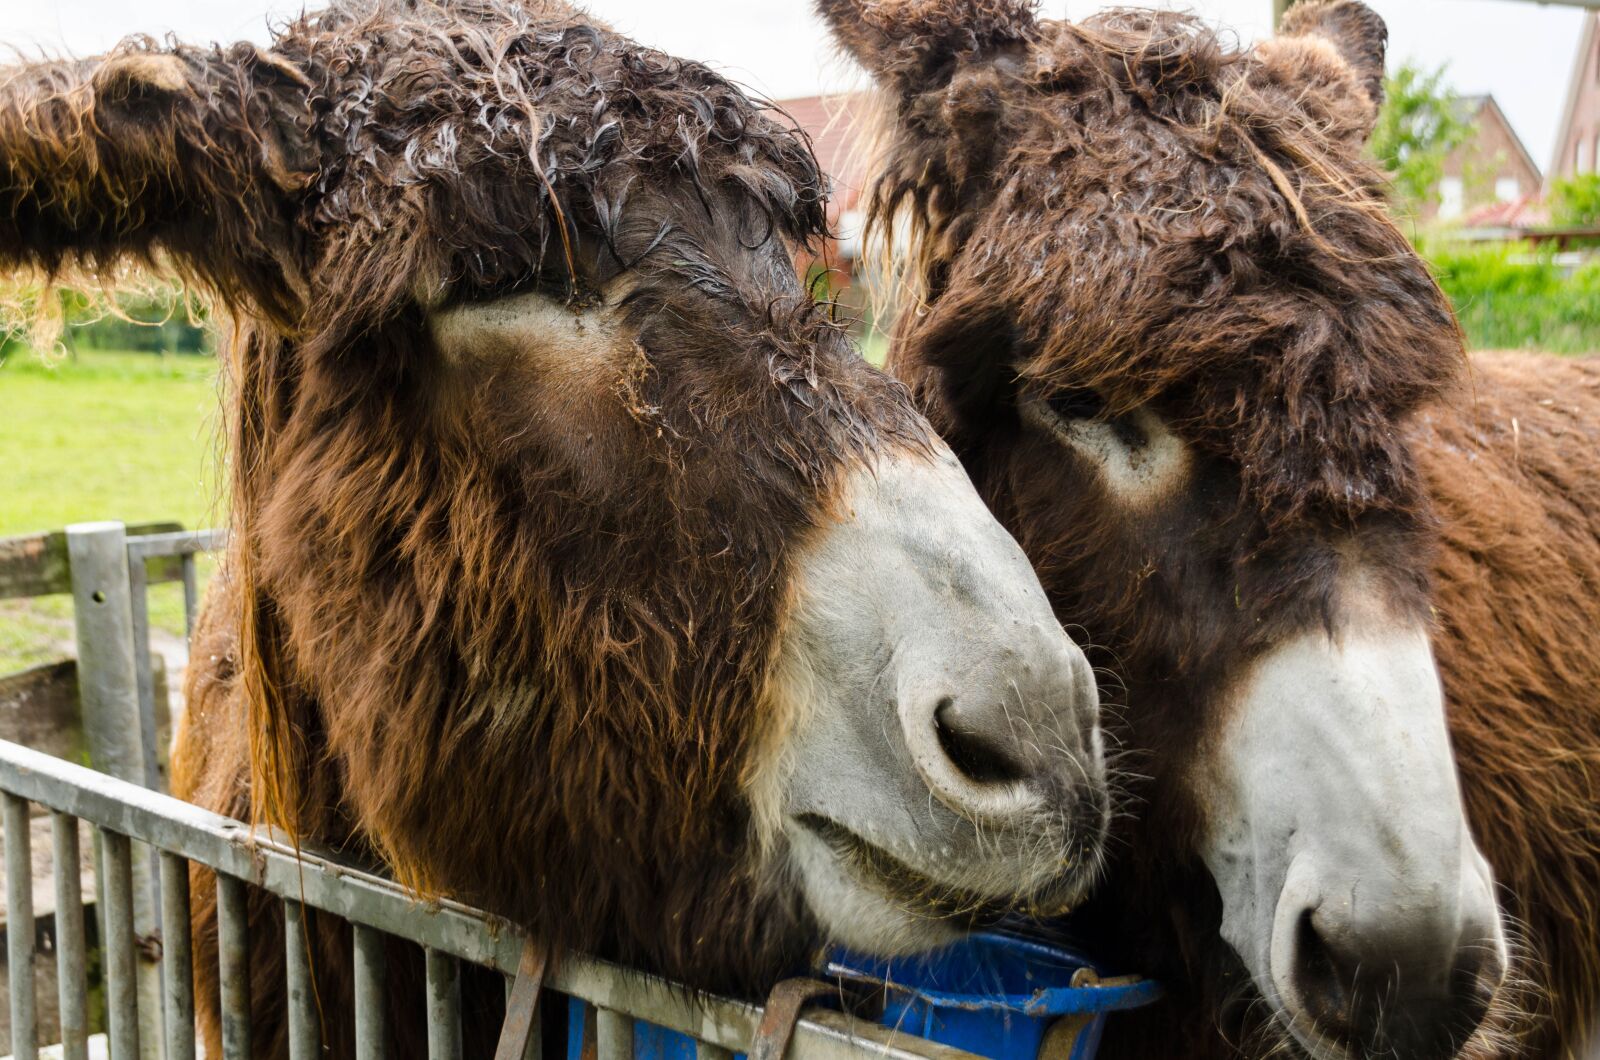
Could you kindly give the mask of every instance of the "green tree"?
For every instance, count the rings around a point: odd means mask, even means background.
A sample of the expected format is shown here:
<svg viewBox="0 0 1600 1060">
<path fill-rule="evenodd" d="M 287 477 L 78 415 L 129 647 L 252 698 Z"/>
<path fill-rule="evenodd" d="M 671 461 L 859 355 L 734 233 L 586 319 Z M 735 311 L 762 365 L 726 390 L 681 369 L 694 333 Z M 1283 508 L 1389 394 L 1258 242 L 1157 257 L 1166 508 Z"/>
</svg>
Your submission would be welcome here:
<svg viewBox="0 0 1600 1060">
<path fill-rule="evenodd" d="M 1590 173 L 1554 182 L 1548 198 L 1552 224 L 1562 227 L 1583 227 L 1600 226 L 1600 174 Z"/>
<path fill-rule="evenodd" d="M 1386 95 L 1369 146 L 1373 155 L 1391 175 L 1398 201 L 1396 205 L 1413 212 L 1436 195 L 1446 157 L 1469 137 L 1473 128 L 1445 80 L 1445 67 L 1429 70 L 1407 61 L 1385 79 Z"/>
</svg>

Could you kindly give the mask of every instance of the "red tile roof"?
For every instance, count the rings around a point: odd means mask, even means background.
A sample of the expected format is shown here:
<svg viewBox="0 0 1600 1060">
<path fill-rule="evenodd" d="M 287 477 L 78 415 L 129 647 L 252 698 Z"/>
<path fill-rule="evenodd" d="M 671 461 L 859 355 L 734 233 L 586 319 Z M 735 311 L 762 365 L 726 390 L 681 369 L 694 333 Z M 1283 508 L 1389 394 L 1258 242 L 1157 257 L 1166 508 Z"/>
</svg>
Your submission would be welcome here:
<svg viewBox="0 0 1600 1060">
<path fill-rule="evenodd" d="M 1514 200 L 1489 204 L 1472 211 L 1463 218 L 1462 224 L 1468 228 L 1527 228 L 1547 225 L 1550 221 L 1549 211 L 1538 191 Z"/>
<path fill-rule="evenodd" d="M 833 184 L 829 215 L 836 220 L 840 214 L 856 208 L 865 183 L 864 162 L 859 147 L 866 98 L 858 93 L 841 95 L 800 97 L 776 102 L 811 137 L 818 162 Z"/>
</svg>

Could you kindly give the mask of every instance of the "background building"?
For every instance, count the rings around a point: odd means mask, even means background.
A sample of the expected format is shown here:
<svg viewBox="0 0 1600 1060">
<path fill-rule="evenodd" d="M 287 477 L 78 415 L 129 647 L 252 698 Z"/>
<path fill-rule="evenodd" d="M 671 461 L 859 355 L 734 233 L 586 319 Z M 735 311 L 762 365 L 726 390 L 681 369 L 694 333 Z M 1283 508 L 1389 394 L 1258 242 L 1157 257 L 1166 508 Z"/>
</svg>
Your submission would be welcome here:
<svg viewBox="0 0 1600 1060">
<path fill-rule="evenodd" d="M 1447 156 L 1439 184 L 1421 212 L 1425 219 L 1456 220 L 1483 206 L 1498 203 L 1517 203 L 1539 192 L 1544 181 L 1538 166 L 1492 95 L 1462 96 L 1456 102 L 1460 116 L 1473 128 L 1470 136 Z"/>
<path fill-rule="evenodd" d="M 1592 13 L 1585 17 L 1553 160 L 1548 176 L 1552 181 L 1600 171 L 1600 13 Z"/>
</svg>

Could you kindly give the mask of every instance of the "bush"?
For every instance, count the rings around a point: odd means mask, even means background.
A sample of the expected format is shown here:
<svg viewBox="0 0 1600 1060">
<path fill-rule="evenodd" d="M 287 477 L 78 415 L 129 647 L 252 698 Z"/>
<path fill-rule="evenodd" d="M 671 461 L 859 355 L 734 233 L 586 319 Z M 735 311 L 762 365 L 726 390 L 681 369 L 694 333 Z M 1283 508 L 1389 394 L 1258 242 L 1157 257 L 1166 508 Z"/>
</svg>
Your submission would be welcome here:
<svg viewBox="0 0 1600 1060">
<path fill-rule="evenodd" d="M 1600 353 L 1600 261 L 1592 261 L 1572 271 L 1557 263 L 1549 251 L 1540 251 L 1526 244 L 1462 245 L 1445 244 L 1420 247 L 1452 302 L 1473 349 L 1533 349 L 1558 353 Z"/>
<path fill-rule="evenodd" d="M 62 340 L 72 349 L 129 351 L 168 354 L 198 354 L 210 351 L 209 339 L 200 321 L 191 319 L 189 308 L 175 290 L 158 288 L 147 292 L 122 294 L 117 297 L 115 311 L 96 306 L 81 296 L 65 295 L 67 328 Z"/>
<path fill-rule="evenodd" d="M 1438 188 L 1449 154 L 1472 136 L 1473 127 L 1445 80 L 1446 68 L 1428 69 L 1406 61 L 1385 79 L 1384 101 L 1368 144 L 1369 152 L 1389 173 L 1401 212 L 1415 215 L 1427 201 L 1437 202 Z"/>
<path fill-rule="evenodd" d="M 69 350 L 108 350 L 171 354 L 202 354 L 211 352 L 212 344 L 201 320 L 195 319 L 192 308 L 177 289 L 153 284 L 115 294 L 113 302 L 100 292 L 50 291 L 36 284 L 6 283 L 0 279 L 0 357 L 17 351 L 31 338 L 39 340 L 39 318 L 61 323 L 59 346 Z M 58 310 L 42 313 L 40 298 L 54 298 Z M 43 341 L 54 337 L 54 328 L 46 328 Z"/>
<path fill-rule="evenodd" d="M 1548 198 L 1552 222 L 1557 226 L 1574 228 L 1600 226 L 1600 174 L 1586 174 L 1554 182 Z"/>
</svg>

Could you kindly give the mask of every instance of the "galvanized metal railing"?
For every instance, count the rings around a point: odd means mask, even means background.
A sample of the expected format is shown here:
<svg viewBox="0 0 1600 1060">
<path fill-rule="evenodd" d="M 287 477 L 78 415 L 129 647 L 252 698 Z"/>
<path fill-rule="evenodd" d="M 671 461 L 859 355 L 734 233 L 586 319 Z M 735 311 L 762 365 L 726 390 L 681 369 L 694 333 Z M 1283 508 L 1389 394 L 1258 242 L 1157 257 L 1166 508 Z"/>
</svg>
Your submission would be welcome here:
<svg viewBox="0 0 1600 1060">
<path fill-rule="evenodd" d="M 525 942 L 515 927 L 454 901 L 421 902 L 390 880 L 161 793 L 156 751 L 144 563 L 155 556 L 181 558 L 187 629 L 192 632 L 197 596 L 194 556 L 224 544 L 220 530 L 128 537 L 121 523 L 73 526 L 66 532 L 79 645 L 79 678 L 91 756 L 99 771 L 0 740 L 0 823 L 4 826 L 11 1031 L 15 1060 L 38 1059 L 34 972 L 37 960 L 32 895 L 31 805 L 50 810 L 62 1060 L 89 1060 L 88 952 L 79 867 L 79 821 L 95 828 L 97 898 L 111 1060 L 195 1060 L 189 866 L 203 865 L 216 872 L 223 1060 L 250 1058 L 248 887 L 262 888 L 283 902 L 289 1060 L 316 1060 L 323 1052 L 305 936 L 307 907 L 337 916 L 353 925 L 354 1030 L 358 1060 L 381 1060 L 387 1049 L 385 960 L 387 935 L 417 943 L 425 950 L 427 1051 L 430 1060 L 461 1060 L 461 961 L 516 976 Z M 632 1060 L 634 1020 L 686 1034 L 696 1042 L 697 1060 L 726 1060 L 749 1049 L 763 1017 L 760 1006 L 696 995 L 684 986 L 574 954 L 546 972 L 545 989 L 592 1005 L 596 1060 Z M 798 1022 L 786 1054 L 800 1060 L 849 1060 L 870 1055 L 903 1060 L 974 1060 L 970 1054 L 830 1010 L 816 1010 Z M 533 1022 L 524 1060 L 555 1060 Z"/>
<path fill-rule="evenodd" d="M 381 1056 L 385 934 L 419 943 L 427 953 L 427 1015 L 429 1058 L 460 1058 L 459 962 L 468 961 L 509 976 L 516 973 L 524 940 L 513 926 L 451 900 L 421 903 L 394 882 L 304 850 L 230 818 L 16 744 L 0 741 L 0 799 L 4 806 L 6 883 L 13 916 L 29 908 L 29 803 L 44 805 L 53 812 L 54 856 L 59 942 L 56 951 L 62 1006 L 62 1044 L 66 1058 L 85 1058 L 83 907 L 77 897 L 77 819 L 94 824 L 106 858 L 106 958 L 110 1053 L 115 1060 L 139 1054 L 139 993 L 134 989 L 133 844 L 146 844 L 159 852 L 162 869 L 162 979 L 165 986 L 165 1047 L 168 1060 L 194 1058 L 194 999 L 190 975 L 189 862 L 218 872 L 224 1058 L 250 1056 L 245 886 L 261 887 L 285 902 L 290 1056 L 309 1060 L 321 1051 L 304 941 L 304 905 L 355 924 L 355 1028 L 360 1058 Z M 748 1050 L 763 1011 L 744 1002 L 697 998 L 682 986 L 582 956 L 571 956 L 550 970 L 545 986 L 598 1007 L 598 1055 L 604 1060 L 629 1056 L 633 1020 L 645 1020 L 701 1041 L 700 1060 Z M 839 1060 L 866 1056 L 958 1060 L 971 1055 L 825 1009 L 800 1021 L 789 1048 L 796 1060 Z M 35 958 L 30 932 L 10 932 L 11 1010 L 16 1058 L 35 1058 L 32 981 L 27 972 Z"/>
<path fill-rule="evenodd" d="M 85 1057 L 83 934 L 75 855 L 78 818 L 93 823 L 105 851 L 107 908 L 105 938 L 110 1049 L 113 1060 L 138 1055 L 140 1025 L 133 969 L 136 938 L 132 923 L 132 845 L 145 844 L 159 851 L 163 889 L 161 929 L 167 1060 L 193 1058 L 188 872 L 191 861 L 217 871 L 225 1058 L 249 1056 L 246 885 L 262 888 L 284 901 L 291 1057 L 302 1060 L 319 1055 L 320 1035 L 305 958 L 303 907 L 334 914 L 354 924 L 355 1013 L 359 1057 L 383 1056 L 384 935 L 393 935 L 420 944 L 426 950 L 428 1055 L 437 1060 L 460 1058 L 459 961 L 515 975 L 524 939 L 512 926 L 452 901 L 421 903 L 393 882 L 330 858 L 297 850 L 272 835 L 160 793 L 0 740 L 0 797 L 3 801 L 8 896 L 19 912 L 29 908 L 28 803 L 41 804 L 54 814 L 59 967 L 65 1057 Z M 761 1019 L 760 1007 L 729 1000 L 696 998 L 682 986 L 583 956 L 570 956 L 551 968 L 545 987 L 596 1005 L 600 1060 L 628 1056 L 633 1020 L 643 1020 L 696 1038 L 702 1060 L 748 1049 Z M 799 1022 L 788 1054 L 800 1060 L 839 1060 L 864 1056 L 958 1060 L 968 1054 L 831 1011 L 818 1010 Z M 34 1057 L 31 966 L 35 960 L 31 932 L 11 932 L 7 958 L 11 968 L 13 1032 L 18 1060 Z"/>
</svg>

